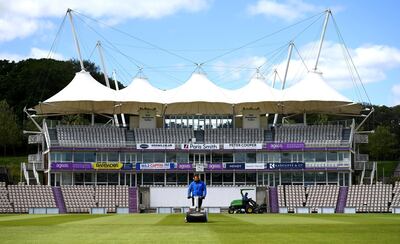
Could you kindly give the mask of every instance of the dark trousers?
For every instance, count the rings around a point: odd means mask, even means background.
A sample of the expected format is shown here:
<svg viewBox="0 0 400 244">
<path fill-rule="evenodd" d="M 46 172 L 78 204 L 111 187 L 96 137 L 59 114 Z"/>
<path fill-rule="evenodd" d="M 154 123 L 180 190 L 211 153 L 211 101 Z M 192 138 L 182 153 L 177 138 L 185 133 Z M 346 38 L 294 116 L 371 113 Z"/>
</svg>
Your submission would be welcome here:
<svg viewBox="0 0 400 244">
<path fill-rule="evenodd" d="M 198 198 L 199 209 L 201 209 L 203 198 L 201 197 Z M 195 199 L 196 198 L 192 197 L 192 206 L 195 206 Z"/>
</svg>

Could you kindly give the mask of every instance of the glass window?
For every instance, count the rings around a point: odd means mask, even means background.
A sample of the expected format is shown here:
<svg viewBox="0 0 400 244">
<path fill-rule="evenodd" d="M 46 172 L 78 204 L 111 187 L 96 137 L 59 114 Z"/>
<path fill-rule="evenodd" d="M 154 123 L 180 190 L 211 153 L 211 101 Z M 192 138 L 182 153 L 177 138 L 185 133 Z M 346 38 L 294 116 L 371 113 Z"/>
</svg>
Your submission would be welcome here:
<svg viewBox="0 0 400 244">
<path fill-rule="evenodd" d="M 295 182 L 303 182 L 303 172 L 293 172 L 292 175 L 292 181 Z"/>
<path fill-rule="evenodd" d="M 176 173 L 167 173 L 166 177 L 167 183 L 167 184 L 174 185 L 177 183 L 177 177 Z"/>
<path fill-rule="evenodd" d="M 268 154 L 268 161 L 272 163 L 273 162 L 277 163 L 280 162 L 280 153 L 272 153 Z"/>
<path fill-rule="evenodd" d="M 118 173 L 109 173 L 108 176 L 108 184 L 111 185 L 117 185 L 118 183 Z"/>
<path fill-rule="evenodd" d="M 212 158 L 213 163 L 219 163 L 223 162 L 223 154 L 221 153 L 213 153 Z"/>
<path fill-rule="evenodd" d="M 166 161 L 169 162 L 176 162 L 176 153 L 168 152 L 166 154 Z"/>
<path fill-rule="evenodd" d="M 316 172 L 316 181 L 319 182 L 326 182 L 326 172 Z"/>
<path fill-rule="evenodd" d="M 256 153 L 247 153 L 247 158 L 246 162 L 249 163 L 256 163 Z"/>
<path fill-rule="evenodd" d="M 223 178 L 223 181 L 224 185 L 229 184 L 233 184 L 233 173 L 224 173 L 222 174 Z"/>
<path fill-rule="evenodd" d="M 103 184 L 107 182 L 107 173 L 97 173 L 97 183 L 103 183 Z"/>
<path fill-rule="evenodd" d="M 154 157 L 153 153 L 143 153 L 143 162 L 146 163 L 153 163 L 154 161 Z"/>
<path fill-rule="evenodd" d="M 65 185 L 72 185 L 72 173 L 70 172 L 63 172 L 61 173 L 62 175 L 62 184 Z"/>
<path fill-rule="evenodd" d="M 337 183 L 338 176 L 337 172 L 328 172 L 328 181 L 331 182 Z"/>
<path fill-rule="evenodd" d="M 315 153 L 313 152 L 305 152 L 304 155 L 304 161 L 307 162 L 315 162 Z"/>
<path fill-rule="evenodd" d="M 291 172 L 281 172 L 281 184 L 284 185 L 290 185 L 292 183 L 291 176 Z"/>
<path fill-rule="evenodd" d="M 70 152 L 65 152 L 64 154 L 63 152 L 63 157 L 62 161 L 68 162 L 72 162 L 72 153 Z"/>
<path fill-rule="evenodd" d="M 326 152 L 316 152 L 315 154 L 315 158 L 316 162 L 326 162 Z"/>
<path fill-rule="evenodd" d="M 177 153 L 176 156 L 176 161 L 179 163 L 188 163 L 189 161 L 189 154 L 187 153 Z"/>
<path fill-rule="evenodd" d="M 235 183 L 238 184 L 244 184 L 245 182 L 245 173 L 235 173 Z"/>
<path fill-rule="evenodd" d="M 83 185 L 84 183 L 84 173 L 74 173 L 74 181 L 75 185 Z"/>
<path fill-rule="evenodd" d="M 115 162 L 119 161 L 119 157 L 118 153 L 108 153 L 108 161 L 111 162 Z"/>
<path fill-rule="evenodd" d="M 85 173 L 85 184 L 89 184 L 94 182 L 94 174 L 92 173 Z"/>
<path fill-rule="evenodd" d="M 315 180 L 315 176 L 314 172 L 304 172 L 304 177 L 305 183 L 306 185 L 313 184 L 314 184 Z"/>
<path fill-rule="evenodd" d="M 165 162 L 165 154 L 163 153 L 154 153 L 154 162 Z"/>
<path fill-rule="evenodd" d="M 99 162 L 106 162 L 107 160 L 107 153 L 97 153 L 96 161 Z"/>
<path fill-rule="evenodd" d="M 176 176 L 177 174 L 177 179 L 178 185 L 187 185 L 188 183 L 188 177 L 187 173 L 177 173 Z"/>
<path fill-rule="evenodd" d="M 246 173 L 246 185 L 256 185 L 256 173 Z"/>
<path fill-rule="evenodd" d="M 153 173 L 143 173 L 143 184 L 146 185 L 153 185 Z"/>
<path fill-rule="evenodd" d="M 231 162 L 235 161 L 233 159 L 233 154 L 231 153 L 227 153 L 223 154 L 223 162 Z"/>
<path fill-rule="evenodd" d="M 328 161 L 332 161 L 337 162 L 338 159 L 337 152 L 329 152 L 328 151 L 327 156 Z"/>
<path fill-rule="evenodd" d="M 154 181 L 156 185 L 164 185 L 164 173 L 154 173 Z"/>
<path fill-rule="evenodd" d="M 212 185 L 222 185 L 222 174 L 220 173 L 212 173 Z"/>
<path fill-rule="evenodd" d="M 282 153 L 281 156 L 281 162 L 286 162 L 284 163 L 289 162 L 290 164 L 291 160 L 291 154 L 289 153 Z"/>
<path fill-rule="evenodd" d="M 84 155 L 84 153 L 82 152 L 75 152 L 74 155 L 74 162 L 85 162 Z"/>
<path fill-rule="evenodd" d="M 96 160 L 96 153 L 94 152 L 85 152 L 85 162 L 95 162 Z"/>
<path fill-rule="evenodd" d="M 246 162 L 246 153 L 235 153 L 235 162 L 237 163 L 242 162 L 242 163 Z"/>
</svg>

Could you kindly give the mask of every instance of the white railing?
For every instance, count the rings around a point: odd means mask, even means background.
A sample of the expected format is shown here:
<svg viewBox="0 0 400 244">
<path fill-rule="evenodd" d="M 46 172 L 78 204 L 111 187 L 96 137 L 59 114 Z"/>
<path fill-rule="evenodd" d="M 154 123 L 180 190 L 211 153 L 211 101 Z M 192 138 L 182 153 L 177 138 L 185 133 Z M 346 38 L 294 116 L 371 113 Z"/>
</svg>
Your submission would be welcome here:
<svg viewBox="0 0 400 244">
<path fill-rule="evenodd" d="M 26 181 L 27 185 L 29 185 L 29 176 L 26 166 L 27 165 L 23 162 L 22 164 L 21 162 L 22 166 L 23 174 Z"/>
<path fill-rule="evenodd" d="M 33 172 L 35 179 L 37 183 L 37 185 L 40 185 L 39 176 L 37 171 L 36 170 L 35 164 L 33 164 Z"/>
</svg>

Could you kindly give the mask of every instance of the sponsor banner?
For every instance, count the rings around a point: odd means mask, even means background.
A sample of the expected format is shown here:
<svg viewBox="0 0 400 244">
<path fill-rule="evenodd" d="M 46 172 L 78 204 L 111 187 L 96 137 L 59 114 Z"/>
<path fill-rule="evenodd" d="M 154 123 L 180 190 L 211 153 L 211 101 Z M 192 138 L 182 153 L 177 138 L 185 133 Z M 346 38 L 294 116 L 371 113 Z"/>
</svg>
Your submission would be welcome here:
<svg viewBox="0 0 400 244">
<path fill-rule="evenodd" d="M 293 143 L 269 143 L 266 145 L 266 149 L 271 150 L 295 150 L 304 149 L 305 145 L 304 143 L 300 142 L 297 142 Z"/>
<path fill-rule="evenodd" d="M 147 150 L 175 150 L 175 144 L 167 143 L 153 143 L 145 144 L 147 143 L 144 143 L 140 144 L 136 144 L 136 149 Z"/>
<path fill-rule="evenodd" d="M 207 168 L 205 169 L 210 170 L 223 170 L 223 164 L 221 163 L 212 163 L 214 164 L 209 163 L 208 165 L 207 163 Z"/>
<path fill-rule="evenodd" d="M 262 149 L 262 144 L 260 143 L 233 143 L 229 144 L 223 144 L 223 148 L 225 149 L 236 150 L 247 150 L 245 149 L 251 150 L 255 150 Z"/>
<path fill-rule="evenodd" d="M 193 169 L 193 165 L 189 163 L 177 163 L 176 165 L 176 169 L 181 170 L 191 170 Z"/>
<path fill-rule="evenodd" d="M 245 169 L 245 163 L 224 163 L 223 165 L 224 169 L 236 170 L 240 170 Z"/>
<path fill-rule="evenodd" d="M 122 170 L 132 170 L 133 168 L 133 164 L 131 163 L 125 163 L 127 164 L 123 164 Z"/>
<path fill-rule="evenodd" d="M 90 163 L 68 163 L 58 162 L 55 162 L 51 163 L 51 169 L 54 170 L 91 170 L 92 168 L 92 164 Z"/>
<path fill-rule="evenodd" d="M 117 170 L 122 169 L 123 165 L 121 162 L 94 162 L 96 163 L 92 163 L 92 165 L 93 169 L 100 170 Z"/>
<path fill-rule="evenodd" d="M 216 150 L 220 149 L 220 145 L 218 144 L 181 144 L 181 149 L 188 150 Z"/>
<path fill-rule="evenodd" d="M 175 168 L 175 164 L 173 163 L 137 163 L 136 166 L 136 170 L 160 170 L 173 169 Z"/>
<path fill-rule="evenodd" d="M 304 169 L 305 167 L 305 163 L 268 163 L 267 165 L 267 169 L 274 170 L 280 169 L 284 170 L 289 169 Z"/>
<path fill-rule="evenodd" d="M 246 171 L 247 169 L 252 170 L 263 170 L 265 167 L 264 163 L 246 163 L 245 166 Z"/>
</svg>

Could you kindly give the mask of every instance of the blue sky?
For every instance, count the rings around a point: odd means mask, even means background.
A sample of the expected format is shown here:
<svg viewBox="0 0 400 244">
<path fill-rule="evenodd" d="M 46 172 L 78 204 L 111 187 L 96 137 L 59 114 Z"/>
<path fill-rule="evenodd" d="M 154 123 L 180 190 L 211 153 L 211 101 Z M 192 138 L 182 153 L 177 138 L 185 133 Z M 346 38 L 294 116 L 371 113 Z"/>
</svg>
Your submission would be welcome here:
<svg viewBox="0 0 400 244">
<path fill-rule="evenodd" d="M 102 42 L 105 54 L 107 69 L 110 73 L 114 68 L 120 81 L 127 86 L 141 67 L 153 85 L 163 89 L 175 87 L 184 82 L 196 68 L 195 63 L 203 63 L 202 68 L 211 80 L 220 86 L 233 89 L 245 85 L 258 67 L 270 83 L 272 78 L 272 72 L 276 67 L 279 75 L 283 77 L 283 67 L 287 54 L 287 43 L 300 33 L 294 40 L 296 47 L 289 70 L 288 86 L 297 82 L 307 73 L 302 58 L 309 70 L 313 66 L 324 17 L 321 13 L 328 7 L 332 9 L 333 15 L 363 82 L 372 103 L 392 106 L 400 103 L 400 34 L 398 30 L 400 2 L 394 0 L 378 1 L 341 1 L 285 0 L 281 1 L 267 0 L 213 0 L 169 0 L 123 1 L 89 0 L 85 1 L 71 0 L 46 0 L 38 1 L 16 0 L 12 1 L 0 0 L 0 58 L 17 60 L 50 56 L 57 59 L 68 59 L 77 57 L 68 18 L 65 23 L 60 34 L 56 34 L 68 7 L 78 12 L 73 14 L 84 59 L 89 59 L 100 65 L 99 56 L 95 46 L 98 39 Z M 353 69 L 349 70 L 346 65 L 346 59 L 332 19 L 330 19 L 318 69 L 323 73 L 326 81 L 346 96 L 356 101 L 368 101 L 358 80 L 352 81 L 351 76 Z M 308 18 L 309 19 L 274 35 L 269 36 L 235 51 L 234 49 L 281 29 Z M 49 53 L 55 39 L 56 46 Z M 138 40 L 137 38 L 147 41 L 153 45 Z M 101 22 L 94 22 L 89 18 L 93 18 Z"/>
</svg>

